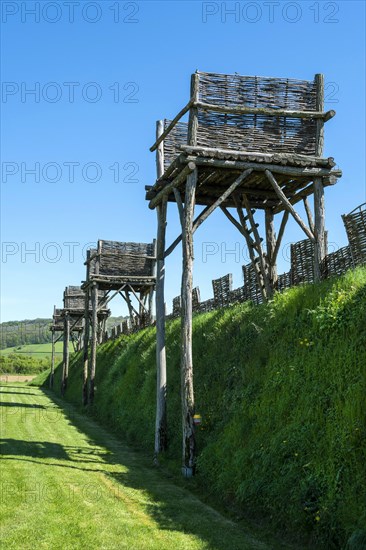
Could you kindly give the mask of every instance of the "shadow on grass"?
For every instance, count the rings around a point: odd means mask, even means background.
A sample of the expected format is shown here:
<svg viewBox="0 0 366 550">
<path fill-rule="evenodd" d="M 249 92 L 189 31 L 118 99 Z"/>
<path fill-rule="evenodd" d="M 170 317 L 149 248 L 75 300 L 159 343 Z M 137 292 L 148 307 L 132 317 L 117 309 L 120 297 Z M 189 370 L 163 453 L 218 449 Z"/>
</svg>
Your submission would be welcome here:
<svg viewBox="0 0 366 550">
<path fill-rule="evenodd" d="M 140 451 L 131 450 L 125 443 L 121 442 L 90 418 L 79 413 L 67 403 L 67 408 L 63 409 L 65 418 L 70 421 L 79 432 L 88 437 L 90 445 L 99 448 L 95 451 L 101 468 L 96 469 L 80 467 L 81 470 L 101 471 L 118 485 L 131 488 L 148 494 L 149 498 L 145 505 L 146 511 L 154 521 L 158 524 L 160 529 L 184 532 L 195 536 L 205 542 L 210 550 L 249 550 L 256 549 L 269 550 L 267 545 L 253 538 L 242 530 L 240 526 L 225 518 L 213 509 L 205 504 L 185 488 L 176 485 L 161 471 L 153 467 L 152 460 Z M 62 408 L 65 404 L 61 399 L 57 398 L 48 390 L 40 388 L 45 395 Z M 126 467 L 127 471 L 123 472 L 108 471 L 110 465 L 120 465 Z M 67 451 L 70 467 L 77 467 L 69 447 L 64 447 Z M 271 545 L 271 549 L 287 547 L 285 545 L 276 545 Z M 77 460 L 88 462 L 77 453 Z M 103 452 L 102 448 L 106 448 L 108 452 Z M 191 480 L 187 480 L 188 486 Z"/>
<path fill-rule="evenodd" d="M 151 460 L 141 452 L 131 450 L 91 419 L 79 413 L 70 405 L 57 398 L 48 390 L 40 389 L 39 396 L 45 395 L 58 406 L 60 415 L 81 434 L 87 437 L 89 446 L 70 446 L 48 441 L 25 441 L 13 439 L 3 439 L 0 446 L 0 452 L 5 460 L 17 460 L 30 462 L 47 467 L 74 468 L 89 474 L 100 472 L 113 481 L 118 493 L 118 487 L 127 487 L 144 493 L 148 498 L 144 499 L 145 512 L 156 522 L 160 529 L 190 534 L 198 538 L 211 550 L 250 550 L 257 549 L 268 550 L 268 546 L 250 537 L 238 526 L 234 524 L 203 503 L 186 489 L 176 485 L 160 471 L 153 468 Z M 114 471 L 113 465 L 122 465 L 127 471 Z M 33 405 L 21 403 L 15 406 L 33 407 Z M 0 405 L 7 406 L 7 402 Z"/>
<path fill-rule="evenodd" d="M 0 389 L 0 395 L 3 394 L 9 394 L 14 395 L 16 394 L 21 395 L 25 396 L 24 395 L 28 396 L 29 395 L 37 396 L 38 394 L 31 392 L 24 392 L 8 391 L 4 391 L 1 387 Z M 19 389 L 18 387 L 17 389 Z"/>
<path fill-rule="evenodd" d="M 55 458 L 67 460 L 69 458 L 64 446 L 57 443 L 53 443 L 42 441 L 37 442 L 33 441 L 30 442 L 26 441 L 11 439 L 2 439 L 0 442 L 0 454 L 5 457 L 10 455 L 15 456 L 27 456 L 37 458 Z"/>
<path fill-rule="evenodd" d="M 15 386 L 8 385 L 7 383 L 3 384 L 4 383 L 0 384 L 0 392 L 3 393 L 14 393 L 12 392 L 3 392 L 3 388 L 10 389 L 15 389 L 19 390 L 20 388 L 29 389 L 27 388 L 31 386 L 24 386 L 25 382 L 19 382 L 19 384 Z M 32 393 L 24 392 L 17 392 L 20 393 L 29 395 Z M 37 394 L 32 394 L 35 395 Z"/>
<path fill-rule="evenodd" d="M 7 407 L 26 408 L 41 409 L 45 409 L 47 408 L 42 405 L 34 404 L 30 404 L 19 402 L 0 402 L 0 406 L 3 407 Z M 29 395 L 27 394 L 23 394 L 24 396 Z"/>
</svg>

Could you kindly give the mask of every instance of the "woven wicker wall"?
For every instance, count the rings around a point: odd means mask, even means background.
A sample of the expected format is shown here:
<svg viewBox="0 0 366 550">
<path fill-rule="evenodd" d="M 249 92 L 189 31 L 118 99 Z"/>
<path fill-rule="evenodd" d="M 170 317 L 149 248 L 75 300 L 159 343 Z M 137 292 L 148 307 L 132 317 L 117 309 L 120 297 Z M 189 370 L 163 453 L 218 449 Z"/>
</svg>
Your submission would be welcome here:
<svg viewBox="0 0 366 550">
<path fill-rule="evenodd" d="M 64 309 L 73 310 L 80 310 L 84 311 L 85 307 L 85 294 L 81 287 L 77 286 L 70 286 L 65 288 L 63 300 L 64 305 Z M 100 290 L 98 293 L 98 299 L 100 300 L 104 298 L 106 293 Z M 91 299 L 89 299 L 89 310 L 92 311 Z"/>
<path fill-rule="evenodd" d="M 192 311 L 195 312 L 199 311 L 200 307 L 200 292 L 199 287 L 195 287 L 192 291 Z"/>
<path fill-rule="evenodd" d="M 263 152 L 292 152 L 311 155 L 315 155 L 316 131 L 316 121 L 296 118 L 267 116 L 248 114 L 226 114 L 198 109 L 198 126 L 197 145 L 228 149 Z M 273 78 L 233 75 L 223 75 L 211 73 L 199 73 L 199 100 L 204 103 L 228 106 L 244 106 L 252 108 L 269 108 L 278 109 L 316 111 L 316 87 L 315 82 L 278 78 Z"/>
<path fill-rule="evenodd" d="M 65 309 L 77 309 L 84 310 L 85 306 L 85 294 L 83 290 L 82 290 L 80 286 L 68 286 L 64 292 L 64 296 L 63 301 Z"/>
<path fill-rule="evenodd" d="M 352 256 L 355 265 L 361 265 L 366 263 L 366 203 L 365 203 L 347 215 L 342 216 L 349 242 Z"/>
<path fill-rule="evenodd" d="M 322 278 L 328 278 L 332 276 L 340 275 L 346 272 L 350 268 L 354 267 L 350 246 L 346 246 L 341 248 L 334 252 L 327 255 L 324 259 L 322 263 L 321 268 Z"/>
<path fill-rule="evenodd" d="M 282 274 L 278 275 L 277 286 L 277 290 L 281 292 L 282 291 L 290 287 L 291 285 L 291 271 L 289 271 Z"/>
<path fill-rule="evenodd" d="M 314 245 L 310 239 L 306 239 L 295 243 L 291 244 L 291 285 L 297 285 L 303 283 L 312 283 L 314 280 Z"/>
<path fill-rule="evenodd" d="M 242 267 L 244 280 L 245 294 L 248 300 L 251 300 L 253 303 L 258 304 L 262 303 L 263 300 L 259 285 L 258 284 L 257 279 L 253 265 L 251 263 Z"/>
<path fill-rule="evenodd" d="M 155 259 L 155 243 L 137 243 L 110 241 L 98 241 L 101 245 L 101 252 L 100 257 L 96 262 L 92 262 L 90 268 L 90 274 L 95 275 L 99 267 L 98 274 L 102 276 L 129 277 L 127 276 L 154 277 Z"/>
<path fill-rule="evenodd" d="M 188 124 L 184 122 L 178 122 L 169 133 L 163 142 L 164 148 L 164 169 L 166 170 L 168 167 L 181 152 L 178 148 L 182 145 L 187 145 Z M 164 129 L 165 131 L 171 121 L 166 119 L 164 121 Z"/>
<path fill-rule="evenodd" d="M 232 287 L 232 274 L 228 274 L 220 278 L 212 280 L 212 284 L 214 297 L 215 307 L 224 307 L 230 304 Z"/>
</svg>

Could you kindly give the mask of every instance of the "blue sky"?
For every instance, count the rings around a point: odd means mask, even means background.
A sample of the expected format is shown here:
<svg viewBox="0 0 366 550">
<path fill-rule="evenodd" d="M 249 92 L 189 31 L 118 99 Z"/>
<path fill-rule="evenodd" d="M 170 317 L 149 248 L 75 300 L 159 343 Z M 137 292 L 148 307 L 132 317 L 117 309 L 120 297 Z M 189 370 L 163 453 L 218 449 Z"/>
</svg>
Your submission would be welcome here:
<svg viewBox="0 0 366 550">
<path fill-rule="evenodd" d="M 365 200 L 365 65 L 365 2 L 159 2 L 87 1 L 73 2 L 2 2 L 2 181 L 1 185 L 2 213 L 2 321 L 51 316 L 54 304 L 61 306 L 63 287 L 84 280 L 83 250 L 99 238 L 126 241 L 152 241 L 156 231 L 155 212 L 148 210 L 144 188 L 155 181 L 155 156 L 148 151 L 154 140 L 156 119 L 173 117 L 188 101 L 190 76 L 195 70 L 312 79 L 316 72 L 324 72 L 326 85 L 326 109 L 336 109 L 338 115 L 325 126 L 325 155 L 334 157 L 344 176 L 335 186 L 326 189 L 327 227 L 332 247 L 347 244 L 341 216 Z M 241 237 L 220 212 L 216 212 L 195 234 L 195 278 L 204 300 L 212 295 L 211 280 L 232 271 L 235 287 L 241 285 L 241 266 L 247 260 L 227 251 L 245 249 Z M 167 262 L 167 305 L 180 292 L 181 252 L 178 247 Z M 279 261 L 279 271 L 288 270 L 288 243 L 304 238 L 300 230 L 292 221 L 284 237 L 284 250 Z M 170 204 L 168 216 L 168 242 L 180 232 L 176 207 Z M 114 314 L 124 313 L 123 304 L 113 300 L 111 307 Z M 205 243 L 213 243 L 214 254 L 204 258 Z"/>
</svg>

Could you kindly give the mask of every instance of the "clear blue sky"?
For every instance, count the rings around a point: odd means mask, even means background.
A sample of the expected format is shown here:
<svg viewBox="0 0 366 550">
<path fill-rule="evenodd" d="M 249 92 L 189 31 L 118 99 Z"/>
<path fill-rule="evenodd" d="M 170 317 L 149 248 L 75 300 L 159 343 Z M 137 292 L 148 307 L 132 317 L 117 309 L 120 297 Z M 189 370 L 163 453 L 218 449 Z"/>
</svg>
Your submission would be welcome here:
<svg viewBox="0 0 366 550">
<path fill-rule="evenodd" d="M 9 2 L 2 0 L 2 236 L 2 321 L 51 316 L 54 303 L 60 306 L 65 285 L 78 284 L 86 276 L 81 249 L 99 238 L 126 241 L 151 241 L 156 231 L 155 212 L 148 210 L 144 188 L 155 180 L 155 156 L 148 151 L 154 140 L 156 119 L 174 116 L 188 100 L 190 75 L 194 70 L 312 79 L 315 73 L 324 72 L 326 83 L 326 109 L 335 108 L 338 114 L 326 125 L 325 154 L 334 157 L 344 176 L 335 186 L 326 189 L 327 225 L 330 242 L 342 247 L 347 242 L 341 216 L 365 200 L 365 102 L 365 2 L 342 2 L 129 2 L 106 0 L 98 2 Z M 194 276 L 204 300 L 212 295 L 211 279 L 232 272 L 235 287 L 242 284 L 240 266 L 246 260 L 224 252 L 243 244 L 239 234 L 219 211 L 196 232 L 195 244 L 196 256 Z M 181 254 L 180 247 L 169 259 L 167 266 L 167 304 L 180 292 Z M 168 242 L 180 232 L 175 205 L 169 205 Z M 304 238 L 300 230 L 291 222 L 285 236 L 285 244 Z M 202 248 L 210 241 L 218 252 L 203 261 Z M 286 245 L 279 267 L 282 272 L 289 269 Z M 112 301 L 112 312 L 117 315 L 124 312 L 122 304 Z M 38 162 L 39 177 L 28 172 Z M 36 95 L 26 92 L 35 89 Z"/>
</svg>

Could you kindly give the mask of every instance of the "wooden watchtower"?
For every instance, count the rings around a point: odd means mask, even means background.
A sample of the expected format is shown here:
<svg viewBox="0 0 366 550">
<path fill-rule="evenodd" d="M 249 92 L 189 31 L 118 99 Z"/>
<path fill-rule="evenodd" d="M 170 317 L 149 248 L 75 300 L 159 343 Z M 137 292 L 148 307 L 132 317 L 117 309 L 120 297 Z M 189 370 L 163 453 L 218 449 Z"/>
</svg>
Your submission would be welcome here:
<svg viewBox="0 0 366 550">
<path fill-rule="evenodd" d="M 55 359 L 55 343 L 63 338 L 63 363 L 61 389 L 61 392 L 64 393 L 66 389 L 67 383 L 69 359 L 69 341 L 71 337 L 75 350 L 80 347 L 81 338 L 81 334 L 83 330 L 83 326 L 82 317 L 75 319 L 72 322 L 68 314 L 67 310 L 54 308 L 53 319 L 50 328 L 52 335 L 51 371 L 49 384 L 51 389 L 53 387 Z M 56 333 L 61 333 L 57 338 Z"/>
<path fill-rule="evenodd" d="M 156 302 L 157 336 L 158 398 L 155 450 L 160 452 L 166 445 L 165 403 L 164 268 L 164 259 L 182 240 L 183 266 L 181 297 L 182 338 L 181 345 L 183 428 L 183 466 L 186 476 L 193 473 L 195 458 L 192 346 L 192 295 L 193 233 L 215 209 L 219 208 L 245 239 L 261 293 L 264 300 L 271 296 L 277 284 L 276 260 L 287 221 L 291 215 L 314 245 L 314 267 L 316 278 L 320 279 L 320 264 L 326 253 L 324 218 L 324 187 L 334 184 L 342 172 L 335 167 L 334 158 L 323 158 L 324 123 L 335 115 L 334 111 L 324 112 L 324 75 L 317 74 L 313 81 L 196 72 L 192 77 L 189 103 L 171 120 L 159 121 L 157 125 L 157 139 L 150 151 L 157 150 L 157 179 L 154 185 L 146 188 L 150 208 L 157 210 L 158 223 L 157 238 L 157 279 Z M 177 203 L 182 232 L 169 247 L 165 246 L 167 202 Z M 255 214 L 258 209 L 265 212 L 265 244 L 261 238 Z M 294 207 L 300 201 L 304 202 L 307 219 L 306 224 Z M 282 217 L 276 238 L 274 221 L 276 216 Z M 204 208 L 194 220 L 194 205 L 202 205 Z M 314 196 L 314 216 L 308 198 Z M 178 121 L 187 113 L 189 117 L 188 123 Z"/>
<path fill-rule="evenodd" d="M 152 321 L 152 306 L 156 280 L 156 245 L 155 240 L 151 243 L 138 243 L 98 240 L 97 249 L 88 250 L 86 264 L 87 268 L 86 279 L 82 287 L 91 303 L 92 314 L 91 319 L 91 347 L 90 368 L 88 368 L 89 316 L 85 315 L 85 319 L 87 323 L 84 342 L 84 373 L 89 373 L 89 402 L 93 403 L 94 393 L 94 386 L 96 363 L 96 351 L 98 340 L 98 326 L 97 319 L 98 311 L 119 294 L 127 304 L 130 316 L 131 326 L 136 329 L 146 326 Z M 101 302 L 98 297 L 101 290 L 105 294 Z"/>
<path fill-rule="evenodd" d="M 64 343 L 63 347 L 64 353 L 62 379 L 62 393 L 66 391 L 69 367 L 69 346 L 70 336 L 73 343 L 75 351 L 81 350 L 83 332 L 85 340 L 85 331 L 89 329 L 88 324 L 85 320 L 86 308 L 88 317 L 91 315 L 92 311 L 90 300 L 86 304 L 87 298 L 85 291 L 79 286 L 69 286 L 65 288 L 63 298 L 64 307 L 62 311 L 62 315 L 64 326 L 63 335 L 64 333 Z M 102 306 L 99 310 L 97 316 L 97 323 L 99 332 L 102 331 L 110 312 L 106 307 Z M 104 297 L 104 292 L 99 292 L 99 298 L 101 302 Z M 78 336 L 75 340 L 74 333 L 76 332 Z"/>
</svg>

